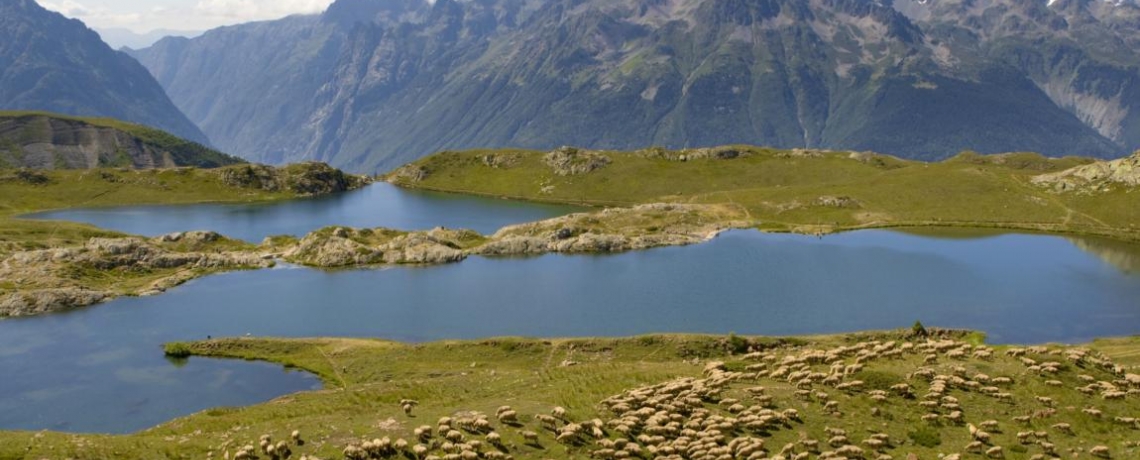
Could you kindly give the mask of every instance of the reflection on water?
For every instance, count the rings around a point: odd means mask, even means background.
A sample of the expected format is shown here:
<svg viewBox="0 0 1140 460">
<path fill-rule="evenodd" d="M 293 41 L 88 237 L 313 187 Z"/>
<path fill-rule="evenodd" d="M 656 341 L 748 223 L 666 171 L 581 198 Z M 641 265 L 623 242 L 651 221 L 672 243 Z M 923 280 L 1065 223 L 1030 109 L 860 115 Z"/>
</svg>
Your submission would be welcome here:
<svg viewBox="0 0 1140 460">
<path fill-rule="evenodd" d="M 1080 249 L 1096 256 L 1125 273 L 1136 275 L 1140 275 L 1140 244 L 1130 243 L 1113 240 L 1096 238 L 1086 238 L 1068 237 L 1070 242 Z"/>
<path fill-rule="evenodd" d="M 1128 274 L 1140 274 L 1140 243 L 1128 242 L 1099 237 L 1087 236 L 1065 236 L 1064 238 L 1080 249 L 1099 258 L 1108 264 Z M 941 239 L 962 240 L 992 238 L 1010 234 L 1010 232 L 990 229 L 951 227 L 919 227 L 917 228 L 905 228 L 892 230 L 900 233 Z"/>
<path fill-rule="evenodd" d="M 120 299 L 107 304 L 58 315 L 0 321 L 0 428 L 129 431 L 217 405 L 242 405 L 317 385 L 313 378 L 271 364 L 191 359 L 185 364 L 168 362 L 161 353 L 162 342 L 242 335 L 298 337 L 330 336 L 375 337 L 413 342 L 498 336 L 615 336 L 667 332 L 797 335 L 908 327 L 917 319 L 928 325 L 984 330 L 992 343 L 1083 342 L 1095 337 L 1140 333 L 1140 274 L 1124 272 L 1059 236 L 1000 234 L 964 239 L 935 238 L 889 231 L 861 231 L 818 238 L 737 230 L 705 244 L 602 256 L 549 255 L 522 259 L 473 258 L 455 265 L 332 272 L 297 268 L 228 273 L 197 280 L 160 296 Z M 1131 253 L 1127 246 L 1110 246 L 1114 253 Z"/>
<path fill-rule="evenodd" d="M 487 235 L 507 225 L 544 219 L 583 210 L 572 206 L 540 204 L 442 193 L 405 190 L 386 183 L 378 183 L 353 192 L 313 198 L 271 203 L 233 204 L 210 204 L 74 209 L 31 214 L 26 218 L 77 221 L 136 235 L 155 236 L 174 232 L 194 230 L 212 230 L 227 236 L 256 243 L 271 235 L 288 235 L 301 236 L 319 228 L 334 225 L 364 228 L 385 227 L 406 230 L 430 229 L 439 226 L 471 229 Z"/>
</svg>

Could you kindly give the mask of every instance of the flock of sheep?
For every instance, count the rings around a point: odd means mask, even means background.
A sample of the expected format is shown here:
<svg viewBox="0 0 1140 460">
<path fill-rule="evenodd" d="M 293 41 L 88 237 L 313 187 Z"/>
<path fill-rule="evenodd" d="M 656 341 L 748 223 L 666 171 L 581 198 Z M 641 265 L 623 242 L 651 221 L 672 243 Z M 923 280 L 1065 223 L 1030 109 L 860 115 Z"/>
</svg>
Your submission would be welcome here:
<svg viewBox="0 0 1140 460">
<path fill-rule="evenodd" d="M 515 455 L 542 458 L 551 446 L 562 445 L 571 457 L 604 460 L 750 460 L 865 459 L 869 460 L 916 459 L 906 433 L 886 433 L 886 410 L 908 418 L 904 426 L 961 431 L 951 439 L 969 438 L 965 445 L 938 445 L 940 460 L 1023 458 L 1125 458 L 1139 455 L 1140 443 L 1118 442 L 1111 447 L 1091 441 L 1108 433 L 1140 429 L 1139 419 L 1118 415 L 1126 406 L 1109 406 L 1140 394 L 1140 375 L 1131 374 L 1102 355 L 1085 349 L 1037 347 L 1008 349 L 1003 352 L 954 340 L 921 341 L 868 341 L 824 350 L 806 349 L 783 354 L 771 351 L 750 352 L 732 363 L 708 362 L 701 378 L 688 377 L 631 390 L 603 400 L 598 409 L 613 417 L 574 421 L 561 406 L 526 418 L 510 406 L 500 406 L 493 416 L 477 412 L 461 412 L 415 428 L 408 439 L 381 438 L 352 443 L 342 450 L 346 460 L 394 459 L 402 457 L 411 460 L 509 460 Z M 877 362 L 923 362 L 897 383 L 865 382 L 859 378 Z M 272 459 L 289 459 L 291 444 L 262 437 L 259 450 L 247 445 L 232 460 L 248 460 L 263 454 Z M 993 419 L 994 410 L 975 412 L 965 406 L 1003 407 L 1018 413 L 1005 419 Z M 419 402 L 403 399 L 399 405 L 409 416 Z M 1013 391 L 1033 388 L 1048 389 L 1050 397 Z M 1005 375 L 988 376 L 977 369 L 996 369 L 999 360 Z M 1075 424 L 1061 419 L 1071 416 L 1085 417 L 1089 423 Z M 292 432 L 293 445 L 301 443 L 299 432 Z M 784 442 L 773 442 L 775 434 L 783 432 Z M 302 454 L 301 460 L 317 460 Z"/>
</svg>

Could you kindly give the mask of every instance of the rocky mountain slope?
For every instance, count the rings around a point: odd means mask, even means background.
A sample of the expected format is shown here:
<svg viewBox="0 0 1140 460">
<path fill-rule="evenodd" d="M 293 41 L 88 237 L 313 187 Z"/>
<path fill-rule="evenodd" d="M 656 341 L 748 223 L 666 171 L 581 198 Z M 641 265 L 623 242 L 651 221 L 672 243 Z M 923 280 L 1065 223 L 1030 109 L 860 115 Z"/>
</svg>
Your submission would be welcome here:
<svg viewBox="0 0 1140 460">
<path fill-rule="evenodd" d="M 87 119 L 32 112 L 0 112 L 0 168 L 67 169 L 85 169 L 105 167 L 158 168 L 182 166 L 192 166 L 208 168 L 240 163 L 244 161 L 158 130 L 108 119 Z"/>
<path fill-rule="evenodd" d="M 136 60 L 107 46 L 96 33 L 79 22 L 42 8 L 33 0 L 2 0 L 0 4 L 0 110 L 40 110 L 79 116 L 111 117 L 155 127 L 199 143 L 209 144 L 207 137 L 175 107 L 159 84 Z"/>
<path fill-rule="evenodd" d="M 215 29 L 195 39 L 169 38 L 133 54 L 153 73 L 179 107 L 222 147 L 263 162 L 319 160 L 362 171 L 386 170 L 440 149 L 506 146 L 547 149 L 567 144 L 603 149 L 634 149 L 653 144 L 677 149 L 733 143 L 878 151 L 922 160 L 946 158 L 962 150 L 993 152 L 1032 150 L 1051 155 L 1121 156 L 1140 146 L 1140 55 L 1140 9 L 1132 2 L 1016 0 L 616 0 L 338 0 L 323 14 Z"/>
</svg>

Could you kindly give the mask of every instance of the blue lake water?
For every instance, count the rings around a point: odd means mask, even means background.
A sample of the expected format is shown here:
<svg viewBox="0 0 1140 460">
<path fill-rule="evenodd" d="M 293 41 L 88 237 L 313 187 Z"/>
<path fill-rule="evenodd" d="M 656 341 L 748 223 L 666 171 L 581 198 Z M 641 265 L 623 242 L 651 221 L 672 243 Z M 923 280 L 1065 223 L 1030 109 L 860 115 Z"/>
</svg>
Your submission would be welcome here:
<svg viewBox="0 0 1140 460">
<path fill-rule="evenodd" d="M 190 230 L 213 230 L 230 237 L 257 243 L 267 236 L 285 234 L 299 236 L 320 228 L 333 225 L 363 228 L 386 227 L 407 230 L 419 230 L 437 227 L 466 228 L 489 234 L 506 225 L 534 221 L 582 210 L 578 207 L 531 203 L 490 198 L 430 192 L 404 190 L 386 183 L 376 183 L 360 190 L 335 195 L 273 203 L 170 205 L 72 209 L 29 214 L 25 218 L 75 221 L 132 234 L 150 236 Z"/>
<path fill-rule="evenodd" d="M 455 265 L 339 271 L 324 271 L 285 266 L 267 270 L 224 274 L 197 280 L 160 296 L 122 299 L 74 312 L 0 322 L 0 428 L 128 432 L 213 406 L 252 403 L 317 385 L 313 377 L 268 364 L 192 359 L 180 367 L 163 359 L 160 345 L 166 341 L 242 335 L 300 337 L 327 336 L 376 337 L 406 341 L 512 336 L 618 336 L 662 332 L 688 332 L 780 335 L 809 334 L 908 327 L 917 319 L 928 325 L 984 330 L 992 343 L 1084 342 L 1095 337 L 1140 333 L 1140 247 L 1119 242 L 1040 235 L 948 231 L 933 236 L 887 231 L 861 231 L 820 238 L 736 230 L 705 244 L 612 255 L 488 259 L 476 257 Z M 412 200 L 404 204 L 359 202 L 365 210 L 388 209 L 417 228 L 435 226 L 423 219 L 452 218 L 445 225 L 457 227 L 499 226 L 525 216 L 551 215 L 571 210 L 479 199 L 454 211 L 454 197 L 425 195 L 376 188 L 386 200 Z M 259 229 L 256 219 L 238 225 L 228 221 L 233 205 L 191 206 L 198 226 L 255 240 L 267 234 L 303 232 L 309 226 L 344 223 L 326 216 L 300 224 L 304 212 L 256 210 L 270 216 L 271 229 Z M 175 229 L 163 227 L 188 207 L 144 208 L 153 218 L 130 219 L 136 228 L 99 224 L 152 235 Z M 397 225 L 372 216 L 366 225 Z"/>
</svg>

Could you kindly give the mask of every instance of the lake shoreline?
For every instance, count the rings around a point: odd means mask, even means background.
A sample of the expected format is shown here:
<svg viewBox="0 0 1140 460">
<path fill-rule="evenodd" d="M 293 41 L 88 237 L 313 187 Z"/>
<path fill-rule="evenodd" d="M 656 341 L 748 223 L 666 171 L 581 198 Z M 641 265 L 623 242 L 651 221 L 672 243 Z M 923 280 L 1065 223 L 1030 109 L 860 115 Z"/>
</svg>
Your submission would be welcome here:
<svg viewBox="0 0 1140 460">
<path fill-rule="evenodd" d="M 1041 225 L 937 222 L 875 224 L 837 229 L 823 226 L 776 230 L 750 221 L 731 206 L 656 203 L 623 208 L 611 208 L 507 226 L 488 236 L 467 230 L 435 229 L 424 231 L 404 231 L 384 228 L 362 229 L 335 226 L 312 232 L 301 238 L 268 238 L 259 245 L 237 245 L 220 249 L 193 244 L 200 252 L 178 252 L 180 269 L 167 275 L 147 278 L 146 283 L 132 288 L 100 289 L 99 285 L 50 276 L 76 263 L 75 257 L 86 257 L 84 264 L 106 264 L 108 258 L 120 258 L 116 265 L 137 266 L 162 249 L 153 245 L 185 237 L 230 242 L 226 237 L 210 232 L 185 232 L 147 239 L 131 236 L 119 238 L 94 238 L 82 247 L 67 247 L 17 252 L 6 259 L 0 270 L 15 273 L 41 273 L 37 288 L 0 290 L 0 319 L 65 311 L 106 302 L 119 297 L 157 295 L 194 279 L 226 271 L 268 268 L 281 261 L 318 269 L 353 269 L 392 266 L 427 266 L 457 263 L 471 256 L 510 257 L 550 254 L 608 254 L 670 246 L 685 246 L 710 241 L 725 231 L 751 229 L 765 233 L 784 233 L 820 236 L 878 229 L 894 230 L 917 229 L 971 229 L 1046 235 L 1105 238 L 1129 244 L 1138 241 L 1114 235 Z M 132 246 L 133 256 L 116 247 L 109 252 L 99 246 Z"/>
</svg>

